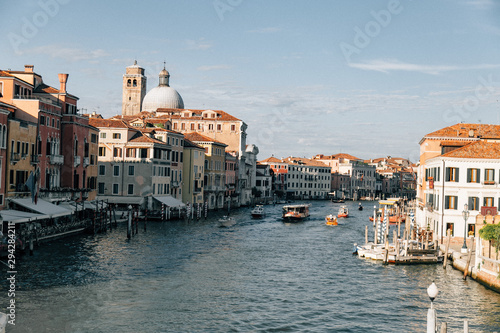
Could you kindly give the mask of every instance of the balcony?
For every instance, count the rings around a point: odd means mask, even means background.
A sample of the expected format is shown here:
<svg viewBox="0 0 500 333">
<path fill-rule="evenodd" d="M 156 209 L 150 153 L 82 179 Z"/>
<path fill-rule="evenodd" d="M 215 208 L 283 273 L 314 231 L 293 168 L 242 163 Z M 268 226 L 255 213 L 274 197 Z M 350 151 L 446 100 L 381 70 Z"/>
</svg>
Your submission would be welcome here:
<svg viewBox="0 0 500 333">
<path fill-rule="evenodd" d="M 482 182 L 482 185 L 489 186 L 496 185 L 496 182 L 491 180 L 484 180 L 486 181 Z"/>
<path fill-rule="evenodd" d="M 11 163 L 15 163 L 14 164 L 20 161 L 20 154 L 18 153 L 11 152 L 11 159 L 10 157 Z"/>
<path fill-rule="evenodd" d="M 83 166 L 86 167 L 90 165 L 90 158 L 88 157 L 84 157 L 83 160 Z"/>
<path fill-rule="evenodd" d="M 55 164 L 60 165 L 64 164 L 64 156 L 62 155 L 49 155 L 49 163 L 54 165 Z"/>
<path fill-rule="evenodd" d="M 37 155 L 31 155 L 30 158 L 30 162 L 32 165 L 40 163 L 39 162 L 39 156 Z"/>
<path fill-rule="evenodd" d="M 193 191 L 194 194 L 197 194 L 202 192 L 203 188 L 199 187 L 195 187 Z"/>
<path fill-rule="evenodd" d="M 78 167 L 81 163 L 81 157 L 79 156 L 74 156 L 74 167 Z"/>
<path fill-rule="evenodd" d="M 202 173 L 196 173 L 195 175 L 195 179 L 199 179 L 202 178 Z"/>
<path fill-rule="evenodd" d="M 172 181 L 171 184 L 172 187 L 174 188 L 178 188 L 180 186 L 180 182 L 176 181 Z"/>
</svg>

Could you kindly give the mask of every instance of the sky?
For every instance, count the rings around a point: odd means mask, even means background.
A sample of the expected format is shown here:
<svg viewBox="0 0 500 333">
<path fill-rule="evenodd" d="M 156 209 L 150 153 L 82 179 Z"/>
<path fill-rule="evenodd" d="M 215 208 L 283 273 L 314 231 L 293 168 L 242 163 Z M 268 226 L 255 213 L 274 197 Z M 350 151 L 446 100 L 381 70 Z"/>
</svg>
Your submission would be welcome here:
<svg viewBox="0 0 500 333">
<path fill-rule="evenodd" d="M 346 153 L 365 159 L 389 156 L 408 158 L 415 163 L 419 158 L 419 142 L 423 136 L 441 128 L 462 122 L 467 123 L 500 124 L 500 0 L 422 0 L 418 1 L 378 0 L 236 0 L 94 1 L 58 0 L 16 1 L 0 0 L 0 19 L 4 31 L 0 38 L 0 69 L 24 70 L 24 64 L 32 64 L 45 83 L 59 88 L 58 73 L 69 73 L 68 92 L 79 97 L 78 105 L 83 113 L 98 112 L 106 118 L 121 114 L 122 80 L 125 69 L 135 61 L 146 70 L 148 91 L 158 85 L 158 74 L 165 64 L 170 74 L 170 85 L 183 97 L 185 108 L 222 110 L 244 121 L 248 126 L 247 143 L 259 147 L 258 159 L 292 156 L 305 157 Z"/>
</svg>

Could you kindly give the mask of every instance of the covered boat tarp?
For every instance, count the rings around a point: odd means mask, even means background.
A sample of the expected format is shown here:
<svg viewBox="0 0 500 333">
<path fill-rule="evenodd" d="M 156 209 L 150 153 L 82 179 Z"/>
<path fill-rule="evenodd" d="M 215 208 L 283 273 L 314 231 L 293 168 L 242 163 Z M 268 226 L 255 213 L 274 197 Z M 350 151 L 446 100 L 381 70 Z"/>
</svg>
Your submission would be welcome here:
<svg viewBox="0 0 500 333">
<path fill-rule="evenodd" d="M 17 205 L 33 212 L 41 214 L 48 215 L 52 218 L 68 215 L 72 215 L 72 211 L 66 208 L 53 204 L 42 199 L 38 199 L 37 203 L 33 202 L 31 198 L 21 198 L 19 199 L 10 199 L 11 203 L 17 204 Z"/>
<path fill-rule="evenodd" d="M 7 222 L 16 223 L 20 223 L 50 218 L 50 216 L 48 215 L 33 213 L 15 210 L 1 210 L 0 215 L 3 221 Z"/>
<path fill-rule="evenodd" d="M 183 202 L 170 196 L 154 196 L 153 198 L 164 204 L 169 207 L 184 207 L 185 205 Z"/>
<path fill-rule="evenodd" d="M 396 203 L 395 201 L 389 200 L 380 200 L 379 203 L 381 205 L 395 205 Z"/>
<path fill-rule="evenodd" d="M 65 208 L 73 212 L 78 209 L 76 207 L 73 203 L 67 202 L 60 202 L 58 206 L 61 207 Z"/>
<path fill-rule="evenodd" d="M 138 205 L 142 205 L 144 202 L 144 197 L 132 196 L 99 196 L 98 199 L 100 201 L 105 201 L 109 203 L 116 204 L 124 204 L 128 205 L 129 204 Z"/>
</svg>

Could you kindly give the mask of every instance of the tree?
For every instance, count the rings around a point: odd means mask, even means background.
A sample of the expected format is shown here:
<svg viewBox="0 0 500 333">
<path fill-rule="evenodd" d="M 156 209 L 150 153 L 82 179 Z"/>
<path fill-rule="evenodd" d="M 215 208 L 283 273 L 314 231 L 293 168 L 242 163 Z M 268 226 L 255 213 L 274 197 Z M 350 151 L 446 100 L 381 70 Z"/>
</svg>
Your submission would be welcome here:
<svg viewBox="0 0 500 333">
<path fill-rule="evenodd" d="M 498 261 L 498 254 L 500 247 L 500 224 L 494 225 L 496 224 L 487 224 L 479 230 L 479 236 L 483 239 L 489 241 L 491 247 L 491 242 L 493 241 L 495 246 L 496 252 L 496 258 Z"/>
</svg>

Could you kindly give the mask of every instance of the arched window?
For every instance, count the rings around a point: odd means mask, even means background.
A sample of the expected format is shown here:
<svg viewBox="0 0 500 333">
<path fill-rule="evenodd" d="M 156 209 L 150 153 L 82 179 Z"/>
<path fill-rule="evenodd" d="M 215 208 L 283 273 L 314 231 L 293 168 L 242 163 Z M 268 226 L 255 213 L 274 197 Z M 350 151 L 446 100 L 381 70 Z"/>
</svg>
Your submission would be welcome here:
<svg viewBox="0 0 500 333">
<path fill-rule="evenodd" d="M 137 81 L 135 78 L 133 81 L 133 87 L 137 87 Z"/>
<path fill-rule="evenodd" d="M 127 81 L 127 87 L 130 87 L 131 85 L 131 81 L 129 78 Z"/>
<path fill-rule="evenodd" d="M 46 155 L 52 155 L 51 149 L 51 145 L 50 138 L 47 138 L 46 145 Z"/>
</svg>

